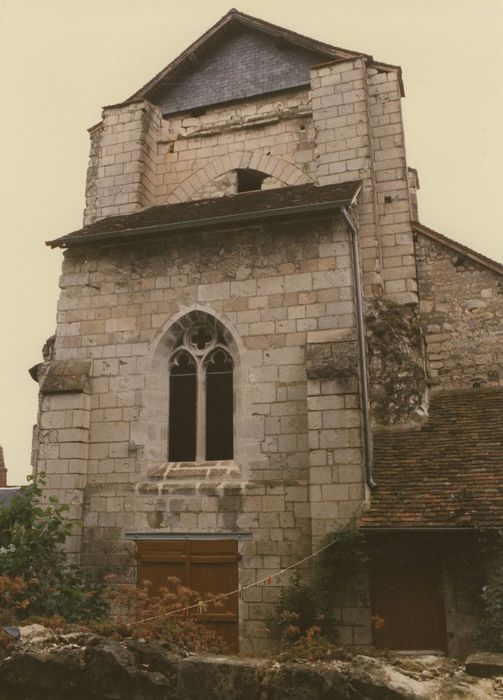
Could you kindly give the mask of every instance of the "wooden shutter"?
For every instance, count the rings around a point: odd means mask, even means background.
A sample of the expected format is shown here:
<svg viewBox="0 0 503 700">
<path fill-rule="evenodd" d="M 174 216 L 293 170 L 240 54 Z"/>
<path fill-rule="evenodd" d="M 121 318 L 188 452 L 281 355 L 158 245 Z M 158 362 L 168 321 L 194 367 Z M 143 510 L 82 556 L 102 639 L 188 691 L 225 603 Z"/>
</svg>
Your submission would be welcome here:
<svg viewBox="0 0 503 700">
<path fill-rule="evenodd" d="M 205 593 L 215 594 L 232 592 L 238 588 L 238 553 L 236 540 L 198 540 L 156 541 L 142 540 L 137 542 L 138 548 L 138 582 L 145 580 L 151 581 L 155 589 L 164 584 L 168 577 L 175 576 L 180 579 L 181 583 L 200 593 L 204 597 Z M 230 651 L 237 652 L 239 643 L 238 608 L 238 594 L 221 600 L 222 606 L 214 609 L 211 605 L 204 616 L 194 615 L 224 639 Z"/>
</svg>

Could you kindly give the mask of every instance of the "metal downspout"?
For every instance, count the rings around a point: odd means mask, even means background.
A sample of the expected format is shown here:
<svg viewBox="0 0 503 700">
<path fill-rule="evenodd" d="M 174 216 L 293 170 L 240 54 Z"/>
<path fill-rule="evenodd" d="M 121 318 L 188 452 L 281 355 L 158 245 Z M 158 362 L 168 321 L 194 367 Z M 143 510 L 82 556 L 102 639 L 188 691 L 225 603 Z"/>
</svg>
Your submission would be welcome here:
<svg viewBox="0 0 503 700">
<path fill-rule="evenodd" d="M 372 490 L 376 489 L 377 485 L 373 478 L 372 436 L 370 422 L 370 410 L 368 380 L 368 371 L 363 308 L 363 301 L 358 240 L 358 233 L 346 209 L 343 205 L 341 211 L 349 227 L 351 236 L 355 297 L 356 307 L 360 378 L 360 390 L 362 402 L 362 408 L 365 451 L 365 469 L 367 486 Z"/>
</svg>

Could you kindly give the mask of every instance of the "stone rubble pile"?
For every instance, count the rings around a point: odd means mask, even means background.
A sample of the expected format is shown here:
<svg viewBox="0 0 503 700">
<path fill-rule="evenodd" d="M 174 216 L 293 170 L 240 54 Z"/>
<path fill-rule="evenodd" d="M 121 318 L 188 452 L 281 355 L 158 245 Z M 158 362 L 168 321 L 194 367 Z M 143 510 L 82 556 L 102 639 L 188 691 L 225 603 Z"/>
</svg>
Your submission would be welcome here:
<svg viewBox="0 0 503 700">
<path fill-rule="evenodd" d="M 503 696 L 503 654 L 478 653 L 468 658 L 464 668 L 456 661 L 433 655 L 407 655 L 389 654 L 386 658 L 357 655 L 348 661 L 337 660 L 317 663 L 279 663 L 270 659 L 257 659 L 236 657 L 179 655 L 165 649 L 158 644 L 139 640 L 112 641 L 89 633 L 73 632 L 69 634 L 58 635 L 40 625 L 30 625 L 8 633 L 15 639 L 14 647 L 0 662 L 0 700 L 151 700 L 474 700 L 501 700 Z"/>
</svg>

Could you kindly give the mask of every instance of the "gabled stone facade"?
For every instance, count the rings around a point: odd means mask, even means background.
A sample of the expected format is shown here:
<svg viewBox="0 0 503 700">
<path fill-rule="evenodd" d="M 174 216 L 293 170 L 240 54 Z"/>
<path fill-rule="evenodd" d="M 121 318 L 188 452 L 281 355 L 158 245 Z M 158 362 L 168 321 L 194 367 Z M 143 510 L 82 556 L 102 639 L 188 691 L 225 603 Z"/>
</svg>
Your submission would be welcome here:
<svg viewBox="0 0 503 700">
<path fill-rule="evenodd" d="M 136 539 L 231 538 L 239 540 L 239 582 L 243 586 L 289 565 L 315 550 L 326 533 L 369 508 L 371 455 L 365 423 L 371 413 L 372 423 L 405 424 L 428 416 L 428 391 L 484 383 L 501 386 L 501 267 L 470 251 L 466 260 L 417 224 L 417 175 L 407 167 L 401 110 L 403 92 L 400 69 L 281 30 L 287 72 L 280 67 L 277 28 L 233 11 L 180 58 L 126 102 L 103 109 L 103 121 L 92 128 L 84 229 L 50 243 L 65 248 L 54 350 L 36 370 L 41 392 L 34 469 L 47 474 L 47 493 L 68 502 L 85 525 L 69 545 L 78 562 L 101 573 L 113 570 L 129 582 L 136 581 Z M 233 362 L 233 459 L 169 462 L 170 363 L 184 330 L 205 325 L 218 331 Z M 239 604 L 241 648 L 266 635 L 264 623 L 287 578 L 244 592 Z M 339 634 L 345 643 L 371 644 L 369 585 L 364 580 L 341 598 Z M 359 341 L 358 274 L 362 285 L 369 349 L 373 349 L 370 377 L 366 377 L 367 347 Z M 244 94 L 236 98 L 235 58 L 243 41 L 248 80 Z M 243 173 L 259 173 L 263 192 L 238 192 Z M 408 401 L 391 401 L 393 379 L 402 378 Z M 278 68 L 264 79 L 264 55 Z M 207 200 L 223 198 L 217 217 Z M 361 401 L 370 382 L 370 407 Z"/>
</svg>

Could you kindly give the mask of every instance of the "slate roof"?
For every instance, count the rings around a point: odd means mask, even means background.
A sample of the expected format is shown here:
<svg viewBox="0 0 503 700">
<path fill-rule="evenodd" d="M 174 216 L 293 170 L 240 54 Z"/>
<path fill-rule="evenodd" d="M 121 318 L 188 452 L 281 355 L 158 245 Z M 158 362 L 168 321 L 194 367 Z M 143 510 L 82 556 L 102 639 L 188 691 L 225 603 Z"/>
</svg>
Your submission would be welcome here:
<svg viewBox="0 0 503 700">
<path fill-rule="evenodd" d="M 319 55 L 319 61 L 334 59 L 349 58 L 361 56 L 372 60 L 372 57 L 360 52 L 352 51 L 333 46 L 307 37 L 279 26 L 240 12 L 233 8 L 175 59 L 164 68 L 155 76 L 126 100 L 123 104 L 146 98 L 154 101 L 157 93 L 172 81 L 177 81 L 182 74 L 196 62 L 202 59 L 203 55 L 224 37 L 240 27 L 244 27 L 262 32 L 271 36 L 277 41 L 281 41 L 315 53 Z"/>
<path fill-rule="evenodd" d="M 358 194 L 361 184 L 357 181 L 325 186 L 305 185 L 247 192 L 218 198 L 213 198 L 149 207 L 133 213 L 105 218 L 47 243 L 50 247 L 67 247 L 71 245 L 103 240 L 127 238 L 134 236 L 146 236 L 163 232 L 187 230 L 201 228 L 207 229 L 216 226 L 220 227 L 236 222 L 236 216 L 242 223 L 271 219 L 282 218 L 332 210 L 351 203 Z"/>
<path fill-rule="evenodd" d="M 421 428 L 405 430 L 384 430 L 374 435 L 374 476 L 379 487 L 372 496 L 370 510 L 359 520 L 362 528 L 494 528 L 503 526 L 503 388 L 483 388 L 451 391 L 434 394 L 431 401 L 429 419 Z"/>
</svg>

